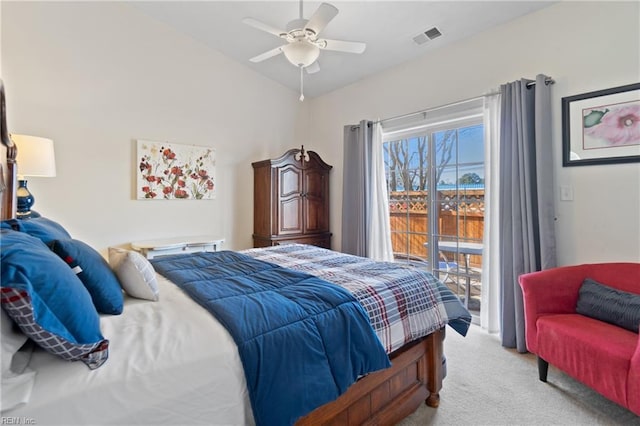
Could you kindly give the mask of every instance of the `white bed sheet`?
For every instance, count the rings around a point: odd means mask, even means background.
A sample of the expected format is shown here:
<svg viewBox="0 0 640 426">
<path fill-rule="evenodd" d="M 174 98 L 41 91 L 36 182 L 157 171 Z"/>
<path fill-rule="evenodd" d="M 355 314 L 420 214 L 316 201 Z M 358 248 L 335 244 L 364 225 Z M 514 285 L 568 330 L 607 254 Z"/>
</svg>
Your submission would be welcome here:
<svg viewBox="0 0 640 426">
<path fill-rule="evenodd" d="M 2 417 L 19 417 L 23 424 L 32 421 L 39 425 L 123 425 L 144 424 L 155 425 L 174 424 L 241 425 L 254 424 L 243 370 L 236 346 L 226 329 L 205 310 L 193 301 L 177 287 L 158 274 L 160 299 L 157 303 L 125 297 L 124 312 L 118 316 L 101 316 L 101 328 L 104 336 L 110 340 L 109 359 L 101 368 L 91 371 L 81 362 L 68 362 L 42 351 L 35 351 L 29 366 L 37 372 L 34 387 L 29 403 L 3 413 Z"/>
</svg>

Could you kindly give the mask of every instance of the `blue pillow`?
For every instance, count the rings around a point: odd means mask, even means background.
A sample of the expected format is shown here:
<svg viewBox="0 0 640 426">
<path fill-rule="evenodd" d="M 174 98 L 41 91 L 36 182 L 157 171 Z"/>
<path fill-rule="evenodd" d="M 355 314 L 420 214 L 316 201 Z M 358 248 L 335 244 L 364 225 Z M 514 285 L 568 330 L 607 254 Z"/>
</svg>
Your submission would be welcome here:
<svg viewBox="0 0 640 426">
<path fill-rule="evenodd" d="M 82 241 L 71 239 L 63 240 L 55 240 L 49 244 L 52 251 L 68 264 L 80 279 L 89 292 L 97 311 L 101 313 L 117 315 L 123 312 L 123 297 L 122 288 L 116 276 L 105 259 L 94 249 Z"/>
<path fill-rule="evenodd" d="M 107 360 L 109 343 L 101 334 L 99 317 L 88 292 L 80 280 L 62 260 L 48 249 L 46 245 L 36 238 L 23 233 L 2 229 L 0 233 L 1 283 L 1 294 L 0 301 L 4 310 L 14 321 L 22 331 L 44 349 L 67 360 L 81 360 L 91 369 L 97 368 Z"/>
<path fill-rule="evenodd" d="M 0 227 L 3 229 L 11 229 L 26 233 L 39 239 L 46 243 L 48 243 L 56 239 L 68 239 L 72 237 L 70 235 L 62 225 L 48 218 L 39 216 L 39 217 L 20 219 L 11 219 L 3 221 Z"/>
</svg>

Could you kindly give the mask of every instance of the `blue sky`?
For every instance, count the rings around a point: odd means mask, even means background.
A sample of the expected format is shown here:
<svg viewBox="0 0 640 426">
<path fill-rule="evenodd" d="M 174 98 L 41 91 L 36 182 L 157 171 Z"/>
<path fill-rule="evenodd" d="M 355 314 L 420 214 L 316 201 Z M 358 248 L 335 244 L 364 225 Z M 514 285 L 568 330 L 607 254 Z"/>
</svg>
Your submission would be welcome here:
<svg viewBox="0 0 640 426">
<path fill-rule="evenodd" d="M 451 148 L 452 157 L 441 176 L 440 181 L 447 183 L 455 183 L 459 177 L 467 173 L 475 173 L 479 176 L 484 179 L 484 143 L 483 124 L 458 129 L 458 138 L 452 137 L 447 140 L 446 145 Z M 417 153 L 420 141 L 424 141 L 425 136 L 417 136 L 409 139 L 403 142 L 408 144 L 410 161 L 410 168 L 418 168 L 419 164 L 419 157 Z M 440 154 L 443 147 L 442 142 L 445 132 L 442 131 L 434 133 L 434 140 L 438 149 L 436 157 Z M 389 157 L 385 151 L 385 164 Z"/>
</svg>

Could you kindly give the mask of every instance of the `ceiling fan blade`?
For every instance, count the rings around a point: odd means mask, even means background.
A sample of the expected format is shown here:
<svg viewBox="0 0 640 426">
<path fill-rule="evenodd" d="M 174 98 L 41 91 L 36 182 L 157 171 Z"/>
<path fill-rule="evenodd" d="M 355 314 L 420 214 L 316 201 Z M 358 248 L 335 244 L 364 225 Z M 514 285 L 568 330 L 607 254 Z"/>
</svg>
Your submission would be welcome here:
<svg viewBox="0 0 640 426">
<path fill-rule="evenodd" d="M 305 68 L 305 69 L 308 74 L 312 74 L 316 73 L 320 71 L 320 67 L 318 61 L 315 61 L 315 62 Z"/>
<path fill-rule="evenodd" d="M 260 62 L 275 56 L 281 53 L 282 53 L 282 49 L 283 45 L 273 49 L 256 56 L 250 59 L 251 62 L 256 63 Z"/>
<path fill-rule="evenodd" d="M 307 23 L 305 29 L 313 31 L 317 36 L 338 13 L 338 9 L 334 6 L 330 4 L 326 3 L 322 3 L 311 17 Z"/>
<path fill-rule="evenodd" d="M 276 28 L 270 25 L 257 20 L 252 18 L 243 18 L 242 22 L 257 29 L 267 32 L 274 35 L 278 37 L 282 37 L 286 35 L 286 31 Z"/>
<path fill-rule="evenodd" d="M 352 53 L 356 53 L 360 54 L 364 52 L 366 48 L 366 44 L 361 42 L 355 42 L 339 40 L 323 39 L 321 44 L 319 46 L 321 49 L 328 50 L 345 52 Z"/>
</svg>

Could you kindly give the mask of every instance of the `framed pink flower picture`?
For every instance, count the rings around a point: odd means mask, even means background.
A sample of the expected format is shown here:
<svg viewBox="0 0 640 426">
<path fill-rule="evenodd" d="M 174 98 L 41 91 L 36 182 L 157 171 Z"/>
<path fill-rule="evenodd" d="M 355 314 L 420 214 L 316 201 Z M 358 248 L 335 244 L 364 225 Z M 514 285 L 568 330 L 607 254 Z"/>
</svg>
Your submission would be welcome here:
<svg viewBox="0 0 640 426">
<path fill-rule="evenodd" d="M 215 150 L 211 147 L 188 145 L 142 140 L 137 140 L 136 181 L 136 193 L 137 199 L 153 200 L 164 199 L 191 200 L 214 199 L 216 190 L 215 177 Z"/>
<path fill-rule="evenodd" d="M 563 166 L 572 166 L 640 162 L 640 82 L 628 85 L 562 98 L 563 152 Z"/>
</svg>

